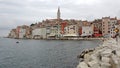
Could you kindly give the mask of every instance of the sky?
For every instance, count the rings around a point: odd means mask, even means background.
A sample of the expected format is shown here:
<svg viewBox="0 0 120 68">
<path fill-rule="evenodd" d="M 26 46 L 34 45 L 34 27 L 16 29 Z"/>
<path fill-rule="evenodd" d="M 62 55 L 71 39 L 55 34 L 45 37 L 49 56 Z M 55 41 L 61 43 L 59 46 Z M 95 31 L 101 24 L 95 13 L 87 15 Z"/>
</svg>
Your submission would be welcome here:
<svg viewBox="0 0 120 68">
<path fill-rule="evenodd" d="M 91 21 L 95 19 L 101 18 L 107 16 L 113 17 L 117 16 L 119 20 L 120 16 L 120 7 L 119 9 L 120 4 L 120 0 L 0 0 L 0 36 L 7 36 L 10 31 L 12 28 L 16 28 L 16 26 L 21 25 L 31 25 L 29 24 L 34 23 L 47 19 L 51 19 L 56 18 L 56 15 L 58 6 L 60 6 L 61 14 L 61 18 L 64 19 L 69 19 L 86 20 Z"/>
</svg>

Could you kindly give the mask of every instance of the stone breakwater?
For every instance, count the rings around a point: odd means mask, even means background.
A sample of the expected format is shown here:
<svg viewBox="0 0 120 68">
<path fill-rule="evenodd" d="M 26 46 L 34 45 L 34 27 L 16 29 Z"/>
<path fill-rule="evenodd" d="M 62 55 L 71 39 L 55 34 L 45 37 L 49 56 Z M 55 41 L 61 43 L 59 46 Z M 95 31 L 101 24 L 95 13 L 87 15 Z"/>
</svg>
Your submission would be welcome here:
<svg viewBox="0 0 120 68">
<path fill-rule="evenodd" d="M 120 45 L 118 45 L 116 41 L 114 40 L 116 39 L 111 39 L 104 41 L 102 45 L 96 48 L 88 50 L 83 51 L 80 55 L 81 56 L 77 56 L 81 59 L 83 60 L 80 60 L 79 64 L 78 64 L 77 68 L 120 68 Z"/>
</svg>

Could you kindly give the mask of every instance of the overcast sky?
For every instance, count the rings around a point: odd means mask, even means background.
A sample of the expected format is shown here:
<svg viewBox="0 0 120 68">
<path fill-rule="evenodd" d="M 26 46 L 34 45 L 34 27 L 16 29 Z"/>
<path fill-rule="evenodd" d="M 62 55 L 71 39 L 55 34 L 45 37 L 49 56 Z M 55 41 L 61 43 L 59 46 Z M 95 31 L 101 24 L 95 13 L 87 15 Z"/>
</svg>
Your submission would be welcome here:
<svg viewBox="0 0 120 68">
<path fill-rule="evenodd" d="M 61 18 L 66 19 L 72 19 L 93 20 L 99 18 L 101 18 L 105 16 L 109 16 L 113 17 L 118 16 L 116 17 L 120 18 L 120 0 L 0 0 L 0 36 L 4 36 L 8 35 L 9 31 L 13 28 L 14 28 L 19 25 L 24 25 L 22 24 L 31 25 L 29 24 L 33 23 L 47 19 L 56 18 L 56 14 L 58 6 L 60 6 L 61 12 Z"/>
</svg>

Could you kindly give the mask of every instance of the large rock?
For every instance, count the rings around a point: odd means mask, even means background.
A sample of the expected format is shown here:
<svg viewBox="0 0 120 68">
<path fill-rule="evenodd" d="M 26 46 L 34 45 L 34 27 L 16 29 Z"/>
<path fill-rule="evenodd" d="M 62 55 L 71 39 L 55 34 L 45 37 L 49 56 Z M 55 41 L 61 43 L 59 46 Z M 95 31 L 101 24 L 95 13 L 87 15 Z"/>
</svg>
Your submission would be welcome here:
<svg viewBox="0 0 120 68">
<path fill-rule="evenodd" d="M 117 42 L 113 39 L 109 39 L 105 41 L 104 41 L 103 45 L 102 45 L 98 47 L 97 47 L 91 51 L 89 50 L 87 50 L 83 51 L 81 56 L 82 56 L 83 61 L 79 62 L 79 66 L 78 64 L 77 68 L 120 68 L 120 47 L 118 43 L 117 45 Z"/>
<path fill-rule="evenodd" d="M 89 68 L 87 64 L 84 62 L 83 62 L 79 63 L 80 64 L 76 67 L 79 68 Z"/>
</svg>

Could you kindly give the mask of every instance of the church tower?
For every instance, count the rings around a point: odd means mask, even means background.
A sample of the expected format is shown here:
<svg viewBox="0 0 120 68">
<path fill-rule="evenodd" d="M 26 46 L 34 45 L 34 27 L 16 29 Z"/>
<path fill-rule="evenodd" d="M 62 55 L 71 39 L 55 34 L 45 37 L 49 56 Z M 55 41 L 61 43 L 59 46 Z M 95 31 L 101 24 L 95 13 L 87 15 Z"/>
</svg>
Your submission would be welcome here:
<svg viewBox="0 0 120 68">
<path fill-rule="evenodd" d="M 60 11 L 60 7 L 58 7 L 57 16 L 58 21 L 60 21 L 60 13 L 61 15 Z"/>
</svg>

